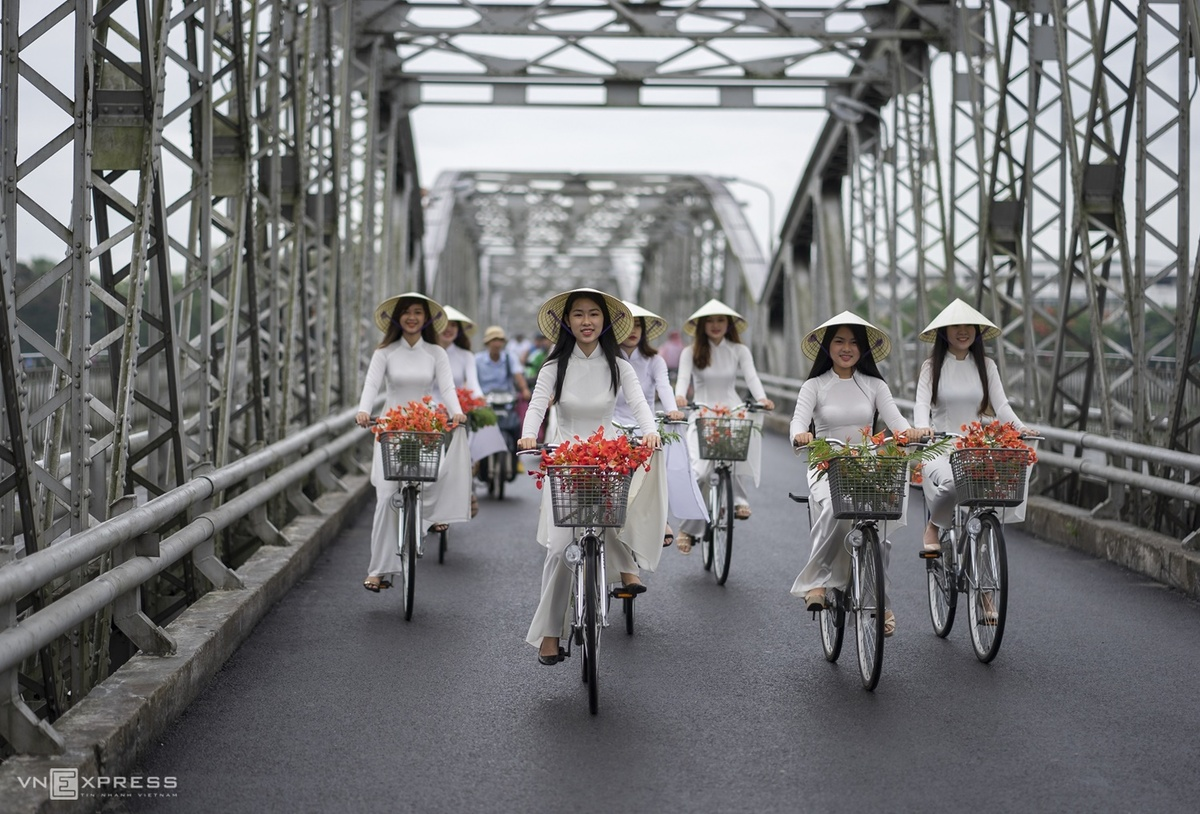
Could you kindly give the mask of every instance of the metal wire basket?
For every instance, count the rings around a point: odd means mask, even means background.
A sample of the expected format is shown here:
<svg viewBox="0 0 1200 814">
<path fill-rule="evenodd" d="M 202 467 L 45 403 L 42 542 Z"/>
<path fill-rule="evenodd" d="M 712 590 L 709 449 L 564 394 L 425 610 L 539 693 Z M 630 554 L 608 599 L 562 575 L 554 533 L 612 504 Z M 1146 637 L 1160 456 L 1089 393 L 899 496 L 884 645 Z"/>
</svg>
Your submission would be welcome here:
<svg viewBox="0 0 1200 814">
<path fill-rule="evenodd" d="M 548 466 L 546 470 L 552 499 L 553 517 L 556 527 L 622 527 L 625 523 L 629 486 L 633 476 L 621 474 L 613 470 L 595 466 Z"/>
<path fill-rule="evenodd" d="M 437 480 L 444 440 L 443 433 L 435 432 L 391 431 L 378 434 L 382 458 L 384 476 L 385 480 L 429 482 Z"/>
<path fill-rule="evenodd" d="M 1023 502 L 1029 462 L 1029 454 L 1026 450 L 1001 448 L 967 448 L 954 451 L 950 456 L 950 461 L 959 504 L 968 505 L 1015 506 Z"/>
<path fill-rule="evenodd" d="M 837 457 L 830 459 L 828 474 L 834 517 L 840 519 L 898 519 L 902 514 L 907 485 L 907 459 L 869 455 L 861 457 Z"/>
<path fill-rule="evenodd" d="M 699 455 L 701 459 L 711 460 L 742 461 L 747 459 L 750 440 L 753 429 L 753 420 L 744 418 L 716 417 L 698 417 L 696 421 L 699 444 Z"/>
</svg>

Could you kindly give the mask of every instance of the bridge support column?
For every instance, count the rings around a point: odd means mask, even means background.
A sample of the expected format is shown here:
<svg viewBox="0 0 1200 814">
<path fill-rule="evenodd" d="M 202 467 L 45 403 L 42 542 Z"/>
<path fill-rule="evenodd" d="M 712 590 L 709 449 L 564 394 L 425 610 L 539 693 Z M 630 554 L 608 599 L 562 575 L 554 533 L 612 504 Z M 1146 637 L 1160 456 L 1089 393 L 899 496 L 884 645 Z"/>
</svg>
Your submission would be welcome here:
<svg viewBox="0 0 1200 814">
<path fill-rule="evenodd" d="M 64 750 L 64 740 L 48 722 L 38 718 L 21 697 L 19 682 L 19 667 L 15 666 L 8 670 L 0 671 L 0 734 L 18 754 L 61 754 Z M 17 625 L 16 601 L 0 606 L 0 631 Z M 0 545 L 0 568 L 16 558 L 15 547 L 11 545 Z"/>
<path fill-rule="evenodd" d="M 214 538 L 210 538 L 192 549 L 191 557 L 194 565 L 213 586 L 216 590 L 239 590 L 245 587 L 244 582 L 235 572 L 227 567 L 216 555 Z M 204 514 L 212 509 L 212 498 L 210 497 L 196 504 L 193 516 Z M 193 477 L 203 477 L 213 470 L 211 462 L 204 462 L 193 468 Z"/>
<path fill-rule="evenodd" d="M 120 594 L 113 603 L 113 622 L 142 652 L 154 655 L 173 655 L 176 651 L 176 644 L 173 638 L 162 628 L 154 623 L 141 609 L 141 595 L 139 587 Z M 112 550 L 112 569 L 138 556 L 159 556 L 159 535 L 144 535 L 136 540 L 126 540 Z M 112 504 L 111 515 L 115 517 L 136 507 L 137 501 L 135 495 L 125 495 Z"/>
</svg>

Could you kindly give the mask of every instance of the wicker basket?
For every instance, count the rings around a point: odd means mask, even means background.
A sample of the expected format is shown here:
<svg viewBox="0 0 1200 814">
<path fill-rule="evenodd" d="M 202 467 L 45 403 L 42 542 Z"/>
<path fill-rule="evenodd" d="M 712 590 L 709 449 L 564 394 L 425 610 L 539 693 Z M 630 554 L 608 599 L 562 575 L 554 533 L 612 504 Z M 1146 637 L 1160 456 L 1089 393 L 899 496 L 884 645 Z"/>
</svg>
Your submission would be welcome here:
<svg viewBox="0 0 1200 814">
<path fill-rule="evenodd" d="M 430 432 L 393 431 L 380 433 L 378 439 L 381 451 L 384 478 L 393 481 L 413 481 L 428 482 L 437 480 L 444 440 L 443 433 Z"/>
<path fill-rule="evenodd" d="M 633 476 L 596 466 L 548 466 L 547 477 L 551 491 L 554 524 L 561 527 L 622 527 L 625 523 L 629 486 Z"/>
<path fill-rule="evenodd" d="M 998 448 L 967 448 L 952 452 L 950 460 L 959 505 L 986 505 L 1006 507 L 1016 506 L 1024 500 L 1029 457 L 1027 450 Z"/>
<path fill-rule="evenodd" d="M 834 517 L 840 519 L 897 519 L 902 515 L 907 483 L 907 461 L 903 458 L 867 456 L 863 457 L 837 457 L 830 459 L 828 473 Z"/>
<path fill-rule="evenodd" d="M 707 460 L 742 461 L 747 459 L 753 424 L 752 419 L 720 417 L 701 417 L 696 419 L 699 444 L 699 458 Z"/>
</svg>

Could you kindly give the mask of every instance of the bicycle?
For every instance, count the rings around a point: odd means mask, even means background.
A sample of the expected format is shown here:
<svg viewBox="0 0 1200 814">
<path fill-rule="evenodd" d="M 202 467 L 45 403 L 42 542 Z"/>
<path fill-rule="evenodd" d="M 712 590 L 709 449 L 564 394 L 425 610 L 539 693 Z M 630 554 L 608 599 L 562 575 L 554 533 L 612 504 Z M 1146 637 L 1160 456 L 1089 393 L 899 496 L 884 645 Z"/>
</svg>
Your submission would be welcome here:
<svg viewBox="0 0 1200 814">
<path fill-rule="evenodd" d="M 884 569 L 878 521 L 897 519 L 903 514 L 908 465 L 906 459 L 877 456 L 853 458 L 836 457 L 829 460 L 828 478 L 833 517 L 852 520 L 853 524 L 845 539 L 851 556 L 851 580 L 847 590 L 827 588 L 825 609 L 818 611 L 823 652 L 827 661 L 836 662 L 841 652 L 847 615 L 854 618 L 860 677 L 863 687 L 869 691 L 876 687 L 881 673 L 883 656 L 885 604 Z M 810 531 L 813 523 L 810 495 L 798 495 L 789 492 L 789 498 L 808 507 Z M 836 439 L 825 439 L 832 447 L 847 446 Z"/>
<path fill-rule="evenodd" d="M 697 416 L 696 423 L 700 459 L 713 461 L 714 465 L 709 475 L 705 500 L 709 515 L 704 534 L 700 541 L 702 566 L 712 573 L 718 585 L 724 585 L 728 579 L 732 550 L 734 517 L 732 476 L 734 463 L 747 460 L 754 421 L 750 418 L 728 415 L 714 416 Z M 733 411 L 749 413 L 765 411 L 764 407 L 754 402 L 745 402 Z M 686 406 L 690 410 L 705 408 L 704 404 L 694 403 Z"/>
<path fill-rule="evenodd" d="M 516 395 L 506 391 L 494 391 L 485 395 L 488 404 L 496 414 L 497 422 L 509 446 L 509 451 L 494 453 L 486 458 L 486 480 L 488 496 L 500 500 L 504 499 L 505 486 L 516 477 L 516 469 L 512 451 L 516 442 L 510 431 L 505 431 L 504 427 L 510 426 L 515 417 L 516 403 Z"/>
<path fill-rule="evenodd" d="M 588 686 L 589 711 L 595 715 L 598 710 L 598 676 L 599 646 L 602 629 L 608 626 L 608 600 L 603 529 L 618 528 L 625 524 L 629 488 L 632 476 L 595 466 L 547 466 L 546 471 L 551 495 L 553 519 L 556 526 L 573 528 L 574 538 L 564 551 L 564 560 L 572 569 L 571 616 L 572 622 L 564 657 L 571 657 L 573 645 L 580 647 L 582 679 Z"/>
<path fill-rule="evenodd" d="M 420 496 L 423 483 L 437 481 L 442 451 L 447 439 L 441 432 L 389 431 L 378 433 L 377 440 L 380 445 L 384 479 L 403 482 L 400 488 L 391 498 L 391 505 L 397 510 L 398 524 L 398 554 L 401 564 L 399 575 L 405 621 L 412 619 L 415 590 L 415 560 L 423 556 L 422 510 Z M 444 558 L 446 534 L 443 530 L 439 544 L 439 562 Z"/>
<path fill-rule="evenodd" d="M 1026 450 L 999 448 L 965 448 L 951 452 L 950 462 L 958 498 L 953 527 L 939 530 L 940 555 L 934 556 L 921 551 L 927 570 L 927 594 L 931 623 L 936 635 L 944 639 L 951 631 L 955 619 L 958 593 L 967 593 L 971 643 L 976 656 L 982 663 L 990 663 L 997 655 L 1003 638 L 1007 612 L 1008 575 L 1006 546 L 1001 520 L 995 509 L 1015 506 L 1024 501 L 1029 461 Z M 935 438 L 962 437 L 955 433 L 936 433 Z M 1027 440 L 1043 440 L 1036 436 L 1027 436 Z"/>
</svg>

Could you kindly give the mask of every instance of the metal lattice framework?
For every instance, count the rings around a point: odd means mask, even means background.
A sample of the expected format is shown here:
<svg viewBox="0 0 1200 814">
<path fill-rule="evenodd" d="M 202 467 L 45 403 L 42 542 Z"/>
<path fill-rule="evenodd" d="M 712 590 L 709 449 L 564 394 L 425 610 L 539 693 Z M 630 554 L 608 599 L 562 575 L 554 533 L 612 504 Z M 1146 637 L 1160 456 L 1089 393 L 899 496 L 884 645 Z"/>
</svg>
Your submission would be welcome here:
<svg viewBox="0 0 1200 814">
<path fill-rule="evenodd" d="M 1200 17 L 1198 0 L 974 0 L 876 5 L 712 0 L 469 3 L 380 0 L 98 0 L 55 4 L 3 0 L 0 70 L 0 563 L 47 547 L 313 423 L 356 399 L 371 336 L 371 306 L 388 292 L 422 288 L 486 320 L 527 320 L 541 296 L 579 282 L 608 284 L 679 323 L 704 296 L 722 296 L 767 328 L 751 335 L 764 372 L 803 376 L 794 348 L 801 332 L 842 307 L 865 313 L 898 339 L 888 374 L 898 392 L 913 386 L 924 348 L 909 340 L 951 296 L 970 298 L 1004 328 L 995 350 L 1009 389 L 1030 418 L 1182 450 L 1200 449 L 1200 262 L 1191 225 Z M 780 249 L 767 266 L 723 182 L 708 175 L 448 172 L 423 196 L 409 111 L 437 104 L 829 111 L 781 233 Z M 229 584 L 210 552 L 169 571 L 143 616 L 136 596 L 93 618 L 21 669 L 0 674 L 0 722 L 54 718 L 106 675 L 117 630 L 139 649 L 164 653 L 170 644 L 156 627 L 209 588 Z M 0 610 L 0 629 L 110 568 L 113 554 Z M 1194 505 L 1111 505 L 1136 521 L 1186 533 L 1200 526 Z M 299 489 L 288 502 L 247 517 L 249 544 L 279 541 L 272 525 L 312 506 Z M 29 245 L 53 245 L 49 262 L 26 269 Z M 1067 478 L 1059 492 L 1079 496 L 1088 484 Z M 39 709 L 22 707 L 22 690 L 36 690 Z M 228 559 L 248 544 L 228 534 Z M 29 749 L 53 749 L 30 733 Z"/>
</svg>

